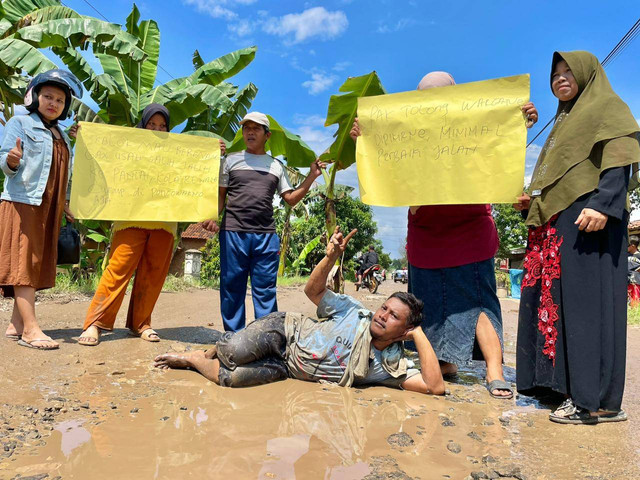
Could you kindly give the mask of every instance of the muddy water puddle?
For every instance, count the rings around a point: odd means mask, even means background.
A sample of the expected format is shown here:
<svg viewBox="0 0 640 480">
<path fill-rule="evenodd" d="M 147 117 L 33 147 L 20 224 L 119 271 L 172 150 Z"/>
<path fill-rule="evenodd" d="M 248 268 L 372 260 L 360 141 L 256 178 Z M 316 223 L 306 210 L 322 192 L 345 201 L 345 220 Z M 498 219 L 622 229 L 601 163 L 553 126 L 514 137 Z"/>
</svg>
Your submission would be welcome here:
<svg viewBox="0 0 640 480">
<path fill-rule="evenodd" d="M 1 479 L 49 473 L 49 478 L 182 478 L 186 473 L 213 478 L 305 479 L 420 478 L 464 478 L 470 471 L 483 467 L 483 455 L 498 458 L 508 455 L 507 432 L 498 419 L 500 411 L 485 402 L 478 403 L 472 397 L 482 397 L 481 390 L 472 390 L 464 398 L 454 393 L 464 387 L 452 385 L 453 393 L 444 399 L 377 387 L 359 390 L 290 380 L 257 388 L 232 390 L 210 384 L 193 372 L 183 371 L 158 372 L 143 366 L 105 380 L 88 374 L 71 387 L 80 392 L 92 392 L 79 400 L 83 408 L 69 411 L 56 422 L 44 445 L 28 447 L 5 462 L 0 472 Z"/>
</svg>

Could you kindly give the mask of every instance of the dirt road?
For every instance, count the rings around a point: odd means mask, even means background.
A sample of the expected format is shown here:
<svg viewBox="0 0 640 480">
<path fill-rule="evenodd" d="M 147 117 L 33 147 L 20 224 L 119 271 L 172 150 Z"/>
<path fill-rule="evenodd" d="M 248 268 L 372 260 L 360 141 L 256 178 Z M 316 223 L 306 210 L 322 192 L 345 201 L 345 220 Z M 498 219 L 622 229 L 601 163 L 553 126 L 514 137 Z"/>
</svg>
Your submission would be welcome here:
<svg viewBox="0 0 640 480">
<path fill-rule="evenodd" d="M 593 426 L 559 426 L 548 421 L 549 407 L 522 396 L 510 401 L 491 399 L 482 384 L 482 366 L 462 370 L 456 383 L 448 383 L 449 394 L 441 398 L 382 388 L 350 389 L 290 380 L 266 386 L 236 390 L 221 388 L 190 371 L 160 371 L 152 368 L 152 358 L 159 353 L 199 348 L 208 343 L 211 328 L 221 328 L 217 290 L 195 290 L 181 293 L 162 293 L 152 323 L 164 341 L 154 344 L 129 336 L 124 328 L 126 301 L 114 332 L 103 336 L 99 347 L 82 347 L 76 343 L 89 299 L 46 299 L 36 307 L 44 331 L 62 344 L 60 350 L 47 352 L 30 350 L 4 339 L 0 343 L 3 372 L 0 376 L 0 479 L 178 479 L 187 477 L 213 479 L 434 479 L 495 478 L 560 479 L 640 479 L 640 329 L 630 327 L 625 402 L 630 422 Z M 517 301 L 503 300 L 507 380 L 515 381 L 514 356 Z M 284 288 L 279 291 L 280 309 L 315 313 L 300 288 Z M 378 296 L 355 292 L 350 284 L 347 290 L 373 309 L 401 284 L 384 283 Z M 10 302 L 0 301 L 0 322 L 5 329 L 10 317 Z"/>
</svg>

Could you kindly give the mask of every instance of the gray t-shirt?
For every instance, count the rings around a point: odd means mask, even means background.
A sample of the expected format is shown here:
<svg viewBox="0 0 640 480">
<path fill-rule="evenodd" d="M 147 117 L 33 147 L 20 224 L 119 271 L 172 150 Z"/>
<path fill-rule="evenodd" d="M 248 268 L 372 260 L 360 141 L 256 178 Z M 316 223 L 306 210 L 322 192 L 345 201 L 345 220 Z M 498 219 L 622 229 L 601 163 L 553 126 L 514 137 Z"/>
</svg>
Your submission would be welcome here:
<svg viewBox="0 0 640 480">
<path fill-rule="evenodd" d="M 339 383 L 349 362 L 356 333 L 361 322 L 366 322 L 368 329 L 372 313 L 352 297 L 327 290 L 317 307 L 317 316 L 325 320 L 317 320 L 306 317 L 287 330 L 287 365 L 291 376 L 300 380 L 315 381 L 323 380 L 335 383 Z M 370 361 L 368 375 L 361 384 L 381 384 L 398 388 L 409 377 L 419 372 L 415 370 L 408 371 L 407 375 L 394 378 L 383 369 L 381 356 L 382 352 L 372 347 L 377 357 Z"/>
<path fill-rule="evenodd" d="M 257 233 L 275 233 L 275 226 L 273 218 L 273 199 L 276 191 L 281 194 L 293 189 L 285 169 L 281 162 L 269 155 L 255 155 L 244 151 L 230 154 L 221 164 L 219 186 L 227 188 L 227 196 L 225 214 L 221 224 L 221 228 L 228 231 Z"/>
<path fill-rule="evenodd" d="M 348 363 L 357 329 L 361 321 L 368 321 L 369 311 L 361 304 L 351 297 L 327 290 L 317 308 L 317 317 L 327 319 L 319 320 L 306 317 L 293 328 L 293 340 L 288 342 L 287 362 L 291 376 L 302 380 L 315 381 L 323 380 L 338 383 L 342 377 Z"/>
</svg>

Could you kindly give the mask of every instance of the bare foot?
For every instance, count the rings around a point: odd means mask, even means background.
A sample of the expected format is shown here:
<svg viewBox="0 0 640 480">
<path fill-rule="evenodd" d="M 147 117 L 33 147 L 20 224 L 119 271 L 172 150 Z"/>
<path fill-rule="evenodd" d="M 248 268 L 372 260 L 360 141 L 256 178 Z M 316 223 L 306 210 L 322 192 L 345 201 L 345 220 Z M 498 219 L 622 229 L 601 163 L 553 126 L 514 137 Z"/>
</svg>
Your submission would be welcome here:
<svg viewBox="0 0 640 480">
<path fill-rule="evenodd" d="M 192 360 L 198 357 L 204 357 L 204 351 L 198 350 L 183 354 L 165 354 L 157 356 L 154 360 L 154 366 L 157 368 L 166 369 L 170 368 L 179 369 L 189 368 L 193 366 Z"/>
<path fill-rule="evenodd" d="M 19 332 L 15 325 L 12 323 L 10 323 L 5 333 L 5 336 L 10 337 L 21 336 L 23 332 Z"/>
<path fill-rule="evenodd" d="M 36 348 L 47 349 L 51 349 L 58 348 L 59 344 L 48 336 L 44 334 L 40 328 L 36 328 L 29 331 L 24 331 L 21 336 L 21 340 L 31 345 Z"/>
<path fill-rule="evenodd" d="M 205 352 L 205 358 L 209 359 L 213 359 L 217 357 L 217 345 L 213 345 L 211 348 L 206 351 Z"/>
</svg>

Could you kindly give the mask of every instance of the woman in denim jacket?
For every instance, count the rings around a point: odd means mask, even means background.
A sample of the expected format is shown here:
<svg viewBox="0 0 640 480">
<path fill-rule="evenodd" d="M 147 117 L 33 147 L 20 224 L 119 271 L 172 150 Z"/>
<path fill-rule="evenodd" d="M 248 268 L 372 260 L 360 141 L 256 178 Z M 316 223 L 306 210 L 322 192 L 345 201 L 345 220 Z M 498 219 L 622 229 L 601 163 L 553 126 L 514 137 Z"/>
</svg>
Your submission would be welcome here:
<svg viewBox="0 0 640 480">
<path fill-rule="evenodd" d="M 36 320 L 35 311 L 35 291 L 53 287 L 55 283 L 58 238 L 63 210 L 68 220 L 74 221 L 66 201 L 72 165 L 72 154 L 68 137 L 58 125 L 58 119 L 66 119 L 73 96 L 80 97 L 82 93 L 81 83 L 67 71 L 55 69 L 35 76 L 28 85 L 24 105 L 31 114 L 14 116 L 6 124 L 0 150 L 0 167 L 5 175 L 4 186 L 0 199 L 0 292 L 6 297 L 15 297 L 11 322 L 5 335 L 22 346 L 45 350 L 58 348 L 59 344 L 42 332 Z M 75 137 L 75 125 L 70 134 Z"/>
</svg>

